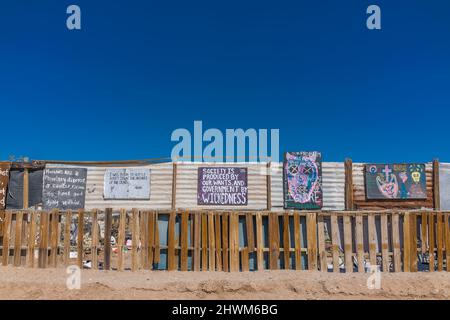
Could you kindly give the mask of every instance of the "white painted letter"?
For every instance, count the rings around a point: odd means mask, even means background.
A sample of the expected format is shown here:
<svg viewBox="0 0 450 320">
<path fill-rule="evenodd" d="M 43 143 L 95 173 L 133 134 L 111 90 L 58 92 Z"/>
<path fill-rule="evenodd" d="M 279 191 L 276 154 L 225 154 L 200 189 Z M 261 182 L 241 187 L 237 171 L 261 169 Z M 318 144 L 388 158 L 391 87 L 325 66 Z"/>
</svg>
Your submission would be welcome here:
<svg viewBox="0 0 450 320">
<path fill-rule="evenodd" d="M 370 5 L 367 9 L 367 14 L 371 14 L 367 19 L 366 25 L 369 30 L 377 29 L 381 29 L 381 10 L 379 6 L 375 5 Z"/>
<path fill-rule="evenodd" d="M 80 30 L 81 28 L 81 11 L 79 6 L 75 5 L 71 5 L 67 7 L 67 11 L 65 12 L 68 14 L 72 14 L 67 18 L 66 23 L 66 25 L 69 30 L 75 30 L 73 29 Z"/>
<path fill-rule="evenodd" d="M 203 140 L 208 142 L 213 141 L 206 146 L 203 152 L 203 159 L 207 162 L 218 162 L 223 161 L 223 136 L 220 130 L 212 128 L 205 131 L 204 135 Z M 212 155 L 214 150 L 214 156 Z"/>
<path fill-rule="evenodd" d="M 184 161 L 191 161 L 191 136 L 190 132 L 186 129 L 177 129 L 172 132 L 171 141 L 179 141 L 179 143 L 172 148 L 171 157 L 172 161 L 175 162 L 181 158 Z"/>
</svg>

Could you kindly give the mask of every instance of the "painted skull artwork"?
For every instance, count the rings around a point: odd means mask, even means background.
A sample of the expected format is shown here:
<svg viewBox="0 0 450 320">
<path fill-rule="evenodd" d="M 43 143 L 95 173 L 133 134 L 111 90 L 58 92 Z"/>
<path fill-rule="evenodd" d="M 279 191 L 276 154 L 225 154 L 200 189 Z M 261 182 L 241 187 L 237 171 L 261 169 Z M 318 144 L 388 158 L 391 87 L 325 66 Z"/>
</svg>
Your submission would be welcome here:
<svg viewBox="0 0 450 320">
<path fill-rule="evenodd" d="M 426 199 L 426 185 L 425 164 L 367 164 L 365 168 L 365 177 L 366 195 L 367 199 Z"/>
<path fill-rule="evenodd" d="M 307 209 L 321 209 L 323 204 L 322 193 L 321 152 L 286 152 L 283 169 L 284 179 L 284 208 Z"/>
</svg>

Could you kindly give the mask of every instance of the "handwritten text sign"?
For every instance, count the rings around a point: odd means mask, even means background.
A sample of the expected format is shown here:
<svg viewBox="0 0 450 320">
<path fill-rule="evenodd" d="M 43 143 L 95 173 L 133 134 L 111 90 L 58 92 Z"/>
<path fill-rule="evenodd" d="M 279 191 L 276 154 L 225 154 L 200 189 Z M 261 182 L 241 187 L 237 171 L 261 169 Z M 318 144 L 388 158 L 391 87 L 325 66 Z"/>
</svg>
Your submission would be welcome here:
<svg viewBox="0 0 450 320">
<path fill-rule="evenodd" d="M 136 200 L 143 199 L 145 200 L 150 199 L 150 169 L 136 168 L 129 168 L 125 169 L 107 169 L 104 178 L 104 199 L 125 199 Z"/>
<path fill-rule="evenodd" d="M 44 170 L 43 183 L 43 208 L 46 210 L 56 208 L 63 210 L 84 208 L 85 200 L 86 179 L 87 175 L 87 169 L 83 168 L 47 168 Z"/>
<path fill-rule="evenodd" d="M 200 167 L 198 170 L 198 181 L 197 204 L 200 205 L 212 205 L 235 206 L 244 206 L 248 204 L 247 168 L 227 167 Z"/>
<path fill-rule="evenodd" d="M 9 176 L 10 165 L 8 164 L 0 164 L 0 209 L 5 209 L 5 204 L 7 186 L 8 186 Z"/>
</svg>

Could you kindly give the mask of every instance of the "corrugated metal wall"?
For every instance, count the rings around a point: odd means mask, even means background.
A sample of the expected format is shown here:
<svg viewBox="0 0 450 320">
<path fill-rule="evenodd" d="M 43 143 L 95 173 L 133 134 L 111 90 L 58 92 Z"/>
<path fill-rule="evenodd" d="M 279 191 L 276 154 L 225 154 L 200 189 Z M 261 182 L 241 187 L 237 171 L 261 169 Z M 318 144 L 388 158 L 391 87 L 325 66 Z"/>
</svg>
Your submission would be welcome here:
<svg viewBox="0 0 450 320">
<path fill-rule="evenodd" d="M 393 208 L 402 209 L 410 209 L 433 208 L 433 178 L 432 180 L 433 170 L 432 163 L 426 163 L 426 173 L 427 195 L 427 200 L 416 200 L 388 201 L 384 200 L 380 201 L 372 200 L 367 200 L 365 193 L 364 163 L 353 163 L 353 180 L 354 202 L 357 210 L 358 209 L 376 210 Z"/>
<path fill-rule="evenodd" d="M 172 173 L 173 167 L 172 163 L 155 164 L 136 166 L 137 165 L 123 166 L 87 166 L 52 164 L 47 164 L 47 167 L 70 167 L 87 168 L 87 179 L 86 192 L 85 209 L 125 208 L 128 209 L 135 208 L 158 209 L 171 209 L 172 197 Z M 150 200 L 104 200 L 103 196 L 104 176 L 106 169 L 114 168 L 115 169 L 137 167 L 150 169 L 151 184 L 150 193 Z"/>
<path fill-rule="evenodd" d="M 450 210 L 450 163 L 441 163 L 440 166 L 439 180 L 440 182 L 440 205 L 442 210 Z"/>
<path fill-rule="evenodd" d="M 332 162 L 322 162 L 322 180 L 323 200 L 323 210 L 345 210 L 345 172 L 344 163 Z M 272 210 L 277 211 L 283 210 L 283 174 L 282 169 L 283 163 L 279 162 L 277 163 L 272 163 L 271 190 L 272 198 L 271 196 Z"/>
</svg>

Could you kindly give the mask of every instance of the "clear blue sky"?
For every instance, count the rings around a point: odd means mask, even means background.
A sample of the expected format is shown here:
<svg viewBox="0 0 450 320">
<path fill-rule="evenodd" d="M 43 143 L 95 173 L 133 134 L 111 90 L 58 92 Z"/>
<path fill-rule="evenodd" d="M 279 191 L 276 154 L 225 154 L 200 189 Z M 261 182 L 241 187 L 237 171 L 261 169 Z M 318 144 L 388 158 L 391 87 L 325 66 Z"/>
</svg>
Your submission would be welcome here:
<svg viewBox="0 0 450 320">
<path fill-rule="evenodd" d="M 248 0 L 162 1 L 45 0 L 35 1 L 15 0 L 0 2 L 0 103 L 2 136 L 0 144 L 0 159 L 7 159 L 9 155 L 26 155 L 34 159 L 87 160 L 137 159 L 169 156 L 174 143 L 170 141 L 171 132 L 177 128 L 193 129 L 193 120 L 203 120 L 204 128 L 280 128 L 280 151 L 317 150 L 323 152 L 323 161 L 340 161 L 347 157 L 366 162 L 402 162 L 427 161 L 437 156 L 443 161 L 450 161 L 449 135 L 450 111 L 450 0 L 414 0 L 252 1 Z M 71 4 L 80 5 L 82 12 L 82 31 L 69 31 L 66 27 L 66 7 Z M 371 31 L 366 28 L 366 7 L 377 3 L 382 9 L 382 31 Z"/>
</svg>

